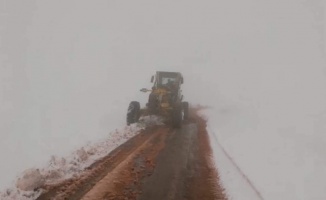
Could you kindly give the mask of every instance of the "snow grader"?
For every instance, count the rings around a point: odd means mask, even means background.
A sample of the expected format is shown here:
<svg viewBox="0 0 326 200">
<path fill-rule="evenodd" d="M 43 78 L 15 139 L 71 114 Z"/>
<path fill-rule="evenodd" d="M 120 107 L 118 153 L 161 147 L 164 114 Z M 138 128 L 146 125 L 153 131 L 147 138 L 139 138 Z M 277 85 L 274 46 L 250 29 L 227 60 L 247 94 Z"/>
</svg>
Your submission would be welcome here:
<svg viewBox="0 0 326 200">
<path fill-rule="evenodd" d="M 140 104 L 138 101 L 134 101 L 130 102 L 128 109 L 127 116 L 127 125 L 138 122 L 141 116 L 156 115 L 163 117 L 166 123 L 171 125 L 176 128 L 180 128 L 183 120 L 187 120 L 189 116 L 189 103 L 184 101 L 182 93 L 181 86 L 184 82 L 183 77 L 180 72 L 166 72 L 158 71 L 155 75 L 151 77 L 151 82 L 154 84 L 151 90 L 144 88 L 139 91 L 146 93 L 146 92 L 150 92 L 148 102 L 144 108 L 140 108 Z"/>
</svg>

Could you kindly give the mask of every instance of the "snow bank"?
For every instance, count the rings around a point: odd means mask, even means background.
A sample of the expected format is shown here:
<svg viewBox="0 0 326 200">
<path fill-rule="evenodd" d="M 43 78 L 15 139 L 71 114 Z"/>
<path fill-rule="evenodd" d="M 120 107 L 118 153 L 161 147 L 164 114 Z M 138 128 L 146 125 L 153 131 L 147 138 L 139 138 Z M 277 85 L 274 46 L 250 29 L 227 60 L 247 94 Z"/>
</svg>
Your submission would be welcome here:
<svg viewBox="0 0 326 200">
<path fill-rule="evenodd" d="M 26 200 L 35 199 L 41 192 L 37 189 L 47 183 L 53 184 L 77 175 L 97 160 L 107 155 L 114 149 L 125 142 L 129 139 L 137 134 L 142 129 L 149 126 L 158 125 L 162 125 L 162 118 L 155 116 L 149 116 L 141 118 L 139 123 L 116 130 L 112 132 L 105 138 L 96 142 L 91 142 L 84 146 L 76 150 L 66 157 L 52 156 L 49 162 L 45 166 L 38 169 L 28 169 L 23 172 L 17 180 L 16 185 L 10 188 L 0 192 L 0 200 Z"/>
<path fill-rule="evenodd" d="M 230 198 L 235 200 L 254 199 L 259 199 L 254 190 L 255 189 L 262 195 L 263 199 L 271 200 L 276 199 L 299 200 L 310 199 L 319 200 L 326 199 L 326 194 L 325 190 L 326 186 L 326 163 L 324 147 L 326 144 L 326 138 L 324 134 L 326 121 L 326 116 L 307 116 L 301 121 L 296 124 L 285 124 L 274 118 L 266 122 L 262 122 L 263 118 L 259 118 L 247 110 L 242 112 L 230 107 L 229 109 L 213 109 L 202 111 L 208 120 L 208 129 L 210 133 L 212 145 L 215 155 L 215 161 L 220 173 L 222 182 Z M 227 153 L 253 185 L 253 189 L 226 156 L 221 149 L 224 148 Z M 300 120 L 300 116 L 296 116 L 296 120 Z"/>
<path fill-rule="evenodd" d="M 243 172 L 238 169 L 234 162 L 230 159 L 217 139 L 215 133 L 208 126 L 208 131 L 210 139 L 210 143 L 213 151 L 213 157 L 215 162 L 215 166 L 217 167 L 221 183 L 225 189 L 226 196 L 231 200 L 241 199 L 242 200 L 261 200 L 260 194 L 255 190 L 254 186 L 251 185 L 246 176 L 244 176 Z"/>
</svg>

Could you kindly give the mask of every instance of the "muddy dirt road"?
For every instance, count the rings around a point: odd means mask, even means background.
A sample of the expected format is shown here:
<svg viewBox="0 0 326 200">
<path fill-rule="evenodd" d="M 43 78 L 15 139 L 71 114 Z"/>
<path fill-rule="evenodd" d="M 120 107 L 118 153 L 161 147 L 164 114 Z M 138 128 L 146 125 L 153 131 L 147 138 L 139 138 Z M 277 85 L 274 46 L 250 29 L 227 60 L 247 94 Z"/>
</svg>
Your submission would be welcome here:
<svg viewBox="0 0 326 200">
<path fill-rule="evenodd" d="M 107 156 L 93 164 L 79 176 L 65 181 L 56 185 L 49 185 L 44 188 L 46 190 L 37 200 L 51 199 L 88 200 L 185 200 L 215 200 L 225 199 L 223 192 L 217 180 L 217 173 L 211 163 L 210 156 L 211 152 L 207 133 L 205 121 L 197 117 L 189 123 L 184 123 L 181 129 L 174 129 L 164 126 L 159 126 L 148 128 L 116 149 Z"/>
</svg>

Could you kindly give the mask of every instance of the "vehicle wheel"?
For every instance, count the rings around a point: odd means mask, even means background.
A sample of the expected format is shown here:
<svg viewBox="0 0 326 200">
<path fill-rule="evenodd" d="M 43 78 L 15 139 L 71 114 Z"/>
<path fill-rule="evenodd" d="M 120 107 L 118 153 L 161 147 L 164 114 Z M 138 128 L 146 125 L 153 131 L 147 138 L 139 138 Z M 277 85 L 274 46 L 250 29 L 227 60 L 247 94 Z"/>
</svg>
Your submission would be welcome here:
<svg viewBox="0 0 326 200">
<path fill-rule="evenodd" d="M 179 108 L 175 108 L 173 111 L 172 118 L 172 124 L 174 128 L 180 128 L 182 124 L 182 109 L 178 107 Z"/>
<path fill-rule="evenodd" d="M 182 102 L 183 112 L 183 119 L 186 120 L 189 118 L 189 103 L 187 102 Z"/>
<path fill-rule="evenodd" d="M 140 117 L 140 103 L 136 101 L 132 101 L 132 103 L 131 101 L 128 108 L 127 117 L 127 125 L 131 125 L 130 124 L 138 122 L 138 121 Z"/>
<path fill-rule="evenodd" d="M 153 93 L 152 92 L 149 96 L 149 99 L 147 105 L 149 112 L 151 115 L 159 113 L 158 112 L 157 110 L 158 106 L 158 102 L 159 104 L 157 97 L 158 96 Z"/>
</svg>

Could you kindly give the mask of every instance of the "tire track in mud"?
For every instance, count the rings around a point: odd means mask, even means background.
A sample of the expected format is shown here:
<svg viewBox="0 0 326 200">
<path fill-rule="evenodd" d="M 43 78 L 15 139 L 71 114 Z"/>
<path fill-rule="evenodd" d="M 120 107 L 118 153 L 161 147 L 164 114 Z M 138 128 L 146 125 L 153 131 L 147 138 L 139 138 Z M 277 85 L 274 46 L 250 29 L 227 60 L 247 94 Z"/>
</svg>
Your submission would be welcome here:
<svg viewBox="0 0 326 200">
<path fill-rule="evenodd" d="M 54 199 L 58 200 L 63 199 L 70 199 L 68 200 L 80 199 L 90 190 L 94 187 L 93 186 L 109 173 L 115 170 L 116 167 L 122 162 L 131 154 L 141 145 L 149 139 L 153 134 L 153 132 L 158 131 L 161 127 L 153 127 L 143 131 L 129 140 L 125 143 L 121 145 L 106 156 L 96 162 L 90 166 L 82 173 L 78 176 L 53 185 L 46 185 L 42 188 L 44 191 L 36 200 L 45 200 Z"/>
<path fill-rule="evenodd" d="M 140 185 L 140 180 L 144 178 L 147 175 L 151 175 L 151 171 L 153 171 L 154 167 L 153 159 L 155 158 L 157 154 L 164 146 L 164 142 L 166 135 L 166 129 L 159 129 L 147 140 L 133 152 L 123 161 L 115 168 L 114 172 L 109 173 L 92 188 L 81 200 L 96 200 L 101 199 L 114 200 L 135 199 L 141 190 Z"/>
<path fill-rule="evenodd" d="M 181 129 L 174 129 L 164 126 L 153 127 L 142 132 L 112 152 L 106 157 L 95 163 L 81 175 L 57 185 L 48 186 L 44 189 L 48 190 L 40 196 L 37 200 L 54 199 L 110 200 L 200 200 L 222 200 L 226 199 L 221 186 L 219 185 L 217 172 L 211 161 L 211 152 L 205 121 L 197 116 L 183 125 Z"/>
</svg>

